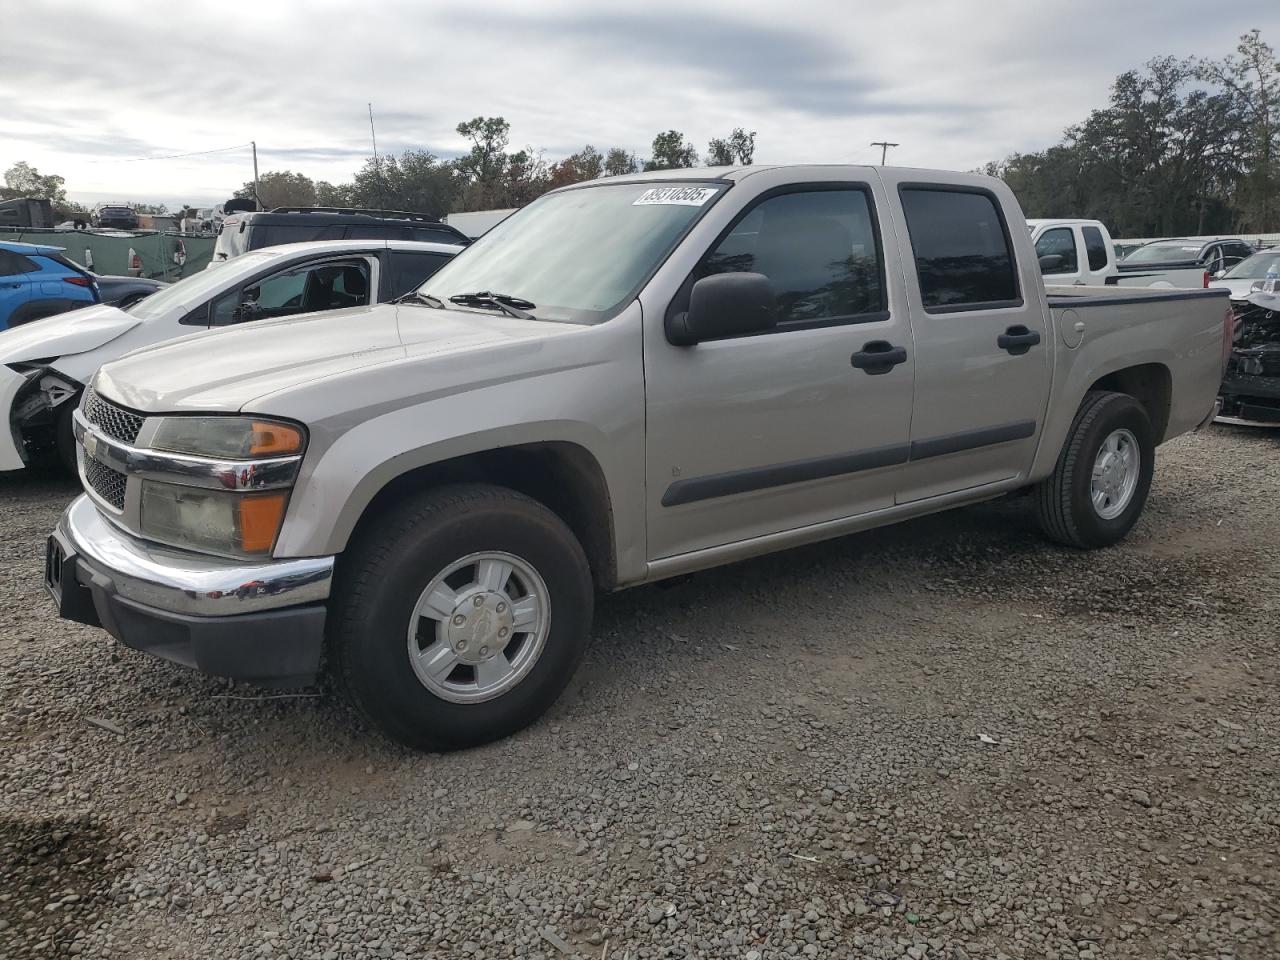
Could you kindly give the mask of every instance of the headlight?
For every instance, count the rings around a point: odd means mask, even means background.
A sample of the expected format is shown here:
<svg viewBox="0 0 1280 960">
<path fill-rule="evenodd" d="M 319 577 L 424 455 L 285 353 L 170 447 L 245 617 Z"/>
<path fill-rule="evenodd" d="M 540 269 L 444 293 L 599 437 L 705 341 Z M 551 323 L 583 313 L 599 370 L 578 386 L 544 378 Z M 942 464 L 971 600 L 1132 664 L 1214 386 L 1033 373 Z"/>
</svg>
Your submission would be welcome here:
<svg viewBox="0 0 1280 960">
<path fill-rule="evenodd" d="M 197 417 L 167 417 L 161 420 L 150 446 L 154 449 L 195 456 L 236 460 L 288 456 L 301 453 L 306 441 L 301 427 L 276 421 L 236 417 Z"/>
<path fill-rule="evenodd" d="M 189 546 L 193 549 L 249 557 L 269 556 L 283 521 L 289 492 L 245 493 L 221 491 L 144 479 L 141 491 L 140 523 L 143 534 L 164 542 Z"/>
<path fill-rule="evenodd" d="M 307 439 L 303 428 L 298 425 L 266 419 L 230 416 L 161 417 L 144 456 L 149 456 L 141 485 L 139 527 L 144 536 L 181 547 L 239 557 L 269 557 L 284 520 L 289 495 Z"/>
</svg>

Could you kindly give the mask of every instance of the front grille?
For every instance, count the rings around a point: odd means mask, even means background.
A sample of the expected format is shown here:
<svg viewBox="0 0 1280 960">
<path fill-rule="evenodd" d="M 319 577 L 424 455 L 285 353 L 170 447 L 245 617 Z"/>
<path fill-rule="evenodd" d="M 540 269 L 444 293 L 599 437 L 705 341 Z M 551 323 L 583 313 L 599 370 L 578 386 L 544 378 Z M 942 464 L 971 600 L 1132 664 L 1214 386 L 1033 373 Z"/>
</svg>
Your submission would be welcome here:
<svg viewBox="0 0 1280 960">
<path fill-rule="evenodd" d="M 90 387 L 86 392 L 82 411 L 86 420 L 95 426 L 105 435 L 123 443 L 132 444 L 136 439 L 143 425 L 144 417 L 120 407 L 102 398 Z"/>
<path fill-rule="evenodd" d="M 85 480 L 96 495 L 115 508 L 120 510 L 124 509 L 127 477 L 123 474 L 102 463 L 91 456 L 85 455 L 84 462 Z"/>
</svg>

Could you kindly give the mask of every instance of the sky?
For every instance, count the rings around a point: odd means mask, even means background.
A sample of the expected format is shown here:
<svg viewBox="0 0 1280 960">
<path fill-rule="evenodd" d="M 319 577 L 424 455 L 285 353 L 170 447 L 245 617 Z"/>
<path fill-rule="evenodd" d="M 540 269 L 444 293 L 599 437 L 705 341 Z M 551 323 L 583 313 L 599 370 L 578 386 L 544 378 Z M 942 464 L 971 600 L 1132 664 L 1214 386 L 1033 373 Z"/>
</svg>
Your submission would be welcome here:
<svg viewBox="0 0 1280 960">
<path fill-rule="evenodd" d="M 675 127 L 699 147 L 739 126 L 757 131 L 756 162 L 877 162 L 876 140 L 899 142 L 887 158 L 891 164 L 961 170 L 1057 142 L 1065 128 L 1105 103 L 1113 77 L 1158 55 L 1222 57 L 1250 27 L 1280 47 L 1280 2 L 1241 0 L 1207 9 L 1202 2 L 1081 0 L 1051 8 L 1034 0 L 812 0 L 712 2 L 708 0 L 463 0 L 366 0 L 360 4 L 322 0 L 225 0 L 196 4 L 129 1 L 0 0 L 0 24 L 7 35 L 0 72 L 0 172 L 21 159 L 64 177 L 72 200 L 206 205 L 223 200 L 253 175 L 249 141 L 256 141 L 260 171 L 289 169 L 334 182 L 349 180 L 371 151 L 368 104 L 372 102 L 380 153 L 422 148 L 447 158 L 466 150 L 456 124 L 473 117 L 501 115 L 511 123 L 512 148 L 532 146 L 552 162 L 590 143 L 602 149 L 620 145 L 645 158 L 655 133 Z"/>
</svg>

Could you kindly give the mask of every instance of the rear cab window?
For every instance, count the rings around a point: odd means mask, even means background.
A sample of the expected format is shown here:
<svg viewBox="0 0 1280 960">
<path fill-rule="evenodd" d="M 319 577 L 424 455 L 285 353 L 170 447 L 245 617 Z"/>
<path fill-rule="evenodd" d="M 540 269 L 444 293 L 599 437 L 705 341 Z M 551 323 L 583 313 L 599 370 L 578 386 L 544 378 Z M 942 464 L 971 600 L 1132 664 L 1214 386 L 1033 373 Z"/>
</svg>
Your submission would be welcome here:
<svg viewBox="0 0 1280 960">
<path fill-rule="evenodd" d="M 996 197 L 984 189 L 950 185 L 902 185 L 899 190 L 915 262 L 923 305 L 927 312 L 939 313 L 1020 307 L 1022 303 L 1010 236 Z"/>
<path fill-rule="evenodd" d="M 1107 267 L 1108 261 L 1107 245 L 1100 229 L 1093 226 L 1083 226 L 1082 233 L 1090 270 L 1095 272 L 1103 270 Z"/>
</svg>

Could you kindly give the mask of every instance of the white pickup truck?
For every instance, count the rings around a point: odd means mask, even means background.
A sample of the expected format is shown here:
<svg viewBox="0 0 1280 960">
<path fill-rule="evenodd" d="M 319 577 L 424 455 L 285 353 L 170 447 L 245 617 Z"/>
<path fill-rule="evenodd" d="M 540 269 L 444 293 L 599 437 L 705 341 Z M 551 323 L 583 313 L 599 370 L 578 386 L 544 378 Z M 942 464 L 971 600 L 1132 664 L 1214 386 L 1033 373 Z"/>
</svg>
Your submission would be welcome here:
<svg viewBox="0 0 1280 960">
<path fill-rule="evenodd" d="M 1252 252 L 1252 248 L 1241 240 L 1197 241 L 1173 240 L 1146 244 L 1133 251 L 1123 260 L 1117 260 L 1114 241 L 1101 221 L 1081 219 L 1032 219 L 1027 221 L 1046 283 L 1060 284 L 1189 289 L 1204 289 L 1226 263 L 1235 263 Z"/>
<path fill-rule="evenodd" d="M 102 626 L 126 644 L 215 674 L 279 683 L 312 681 L 323 653 L 356 703 L 393 739 L 435 750 L 480 744 L 528 725 L 557 698 L 585 651 L 596 594 L 1029 489 L 1046 535 L 1074 548 L 1106 547 L 1128 534 L 1145 504 L 1158 445 L 1210 419 L 1232 337 L 1226 292 L 1045 286 L 1020 208 L 1004 183 L 981 176 L 902 168 L 798 166 L 672 171 L 598 180 L 550 192 L 497 225 L 399 303 L 245 325 L 164 344 L 103 366 L 73 418 L 86 494 L 69 506 L 48 543 L 47 584 L 63 617 Z"/>
</svg>

